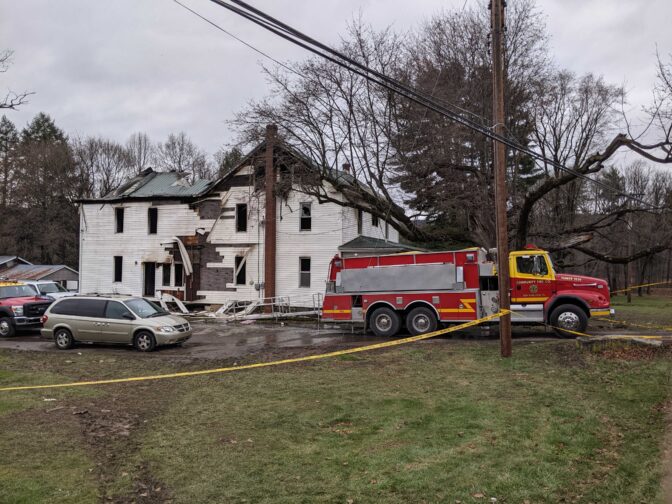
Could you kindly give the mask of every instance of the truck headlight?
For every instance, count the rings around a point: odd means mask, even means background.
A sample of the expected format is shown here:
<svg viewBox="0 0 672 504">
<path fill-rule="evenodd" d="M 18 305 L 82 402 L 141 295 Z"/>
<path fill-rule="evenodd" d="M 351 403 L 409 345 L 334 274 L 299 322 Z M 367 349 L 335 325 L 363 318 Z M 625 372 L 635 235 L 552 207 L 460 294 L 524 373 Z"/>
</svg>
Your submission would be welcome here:
<svg viewBox="0 0 672 504">
<path fill-rule="evenodd" d="M 11 306 L 12 310 L 15 316 L 23 316 L 24 314 L 24 307 L 22 306 Z"/>
<path fill-rule="evenodd" d="M 160 326 L 160 331 L 166 333 L 171 333 L 175 331 L 174 327 L 170 326 L 162 326 L 161 328 Z"/>
</svg>

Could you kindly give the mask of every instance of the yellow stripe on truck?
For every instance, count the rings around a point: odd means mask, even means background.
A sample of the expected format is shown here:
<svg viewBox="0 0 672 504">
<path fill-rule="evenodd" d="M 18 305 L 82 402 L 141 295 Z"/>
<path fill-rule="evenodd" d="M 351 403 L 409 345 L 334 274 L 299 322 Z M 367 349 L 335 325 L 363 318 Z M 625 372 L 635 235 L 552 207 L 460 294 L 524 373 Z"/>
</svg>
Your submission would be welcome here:
<svg viewBox="0 0 672 504">
<path fill-rule="evenodd" d="M 438 309 L 439 313 L 475 313 L 475 309 L 472 305 L 475 303 L 475 299 L 460 299 L 460 303 L 466 306 L 466 308 L 448 308 Z"/>
<path fill-rule="evenodd" d="M 515 303 L 523 303 L 521 304 L 530 303 L 535 303 L 544 302 L 548 300 L 550 298 L 546 297 L 524 297 L 520 298 L 512 298 L 511 301 Z"/>
<path fill-rule="evenodd" d="M 351 310 L 323 310 L 323 314 L 349 314 L 353 311 Z"/>
</svg>

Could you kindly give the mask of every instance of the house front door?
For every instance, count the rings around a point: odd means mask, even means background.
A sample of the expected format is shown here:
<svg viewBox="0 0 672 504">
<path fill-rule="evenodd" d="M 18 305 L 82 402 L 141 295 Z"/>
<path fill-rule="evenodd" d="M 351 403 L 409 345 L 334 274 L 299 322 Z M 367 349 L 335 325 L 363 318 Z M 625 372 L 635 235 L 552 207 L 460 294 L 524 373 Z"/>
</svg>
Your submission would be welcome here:
<svg viewBox="0 0 672 504">
<path fill-rule="evenodd" d="M 144 267 L 144 284 L 143 295 L 149 297 L 154 297 L 156 294 L 156 263 L 143 263 Z"/>
</svg>

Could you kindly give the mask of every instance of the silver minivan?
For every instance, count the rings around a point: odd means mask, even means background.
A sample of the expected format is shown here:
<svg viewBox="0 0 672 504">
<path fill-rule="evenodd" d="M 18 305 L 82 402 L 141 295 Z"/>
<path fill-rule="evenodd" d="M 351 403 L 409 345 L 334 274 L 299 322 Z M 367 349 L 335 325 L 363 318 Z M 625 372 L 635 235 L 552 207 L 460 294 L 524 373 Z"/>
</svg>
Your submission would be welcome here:
<svg viewBox="0 0 672 504">
<path fill-rule="evenodd" d="M 43 327 L 41 331 L 43 337 L 53 339 L 57 347 L 63 350 L 72 348 L 76 342 L 119 344 L 132 345 L 138 350 L 145 352 L 154 350 L 157 346 L 183 343 L 191 337 L 192 329 L 188 321 L 183 318 L 169 313 L 150 301 L 140 297 L 113 295 L 115 296 L 77 296 L 58 299 L 50 306 L 42 318 Z"/>
</svg>

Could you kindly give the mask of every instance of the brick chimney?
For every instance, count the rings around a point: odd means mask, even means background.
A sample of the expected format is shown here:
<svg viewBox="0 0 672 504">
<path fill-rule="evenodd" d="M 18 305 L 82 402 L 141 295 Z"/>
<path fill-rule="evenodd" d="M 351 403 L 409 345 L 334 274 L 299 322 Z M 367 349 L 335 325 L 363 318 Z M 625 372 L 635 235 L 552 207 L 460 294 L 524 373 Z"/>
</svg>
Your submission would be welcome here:
<svg viewBox="0 0 672 504">
<path fill-rule="evenodd" d="M 276 214 L 276 197 L 275 193 L 276 177 L 274 162 L 274 147 L 277 140 L 277 125 L 269 124 L 266 128 L 265 175 L 265 213 L 264 258 L 264 297 L 268 298 L 276 296 L 276 243 L 277 237 Z M 272 311 L 271 305 L 264 308 L 268 312 Z"/>
</svg>

